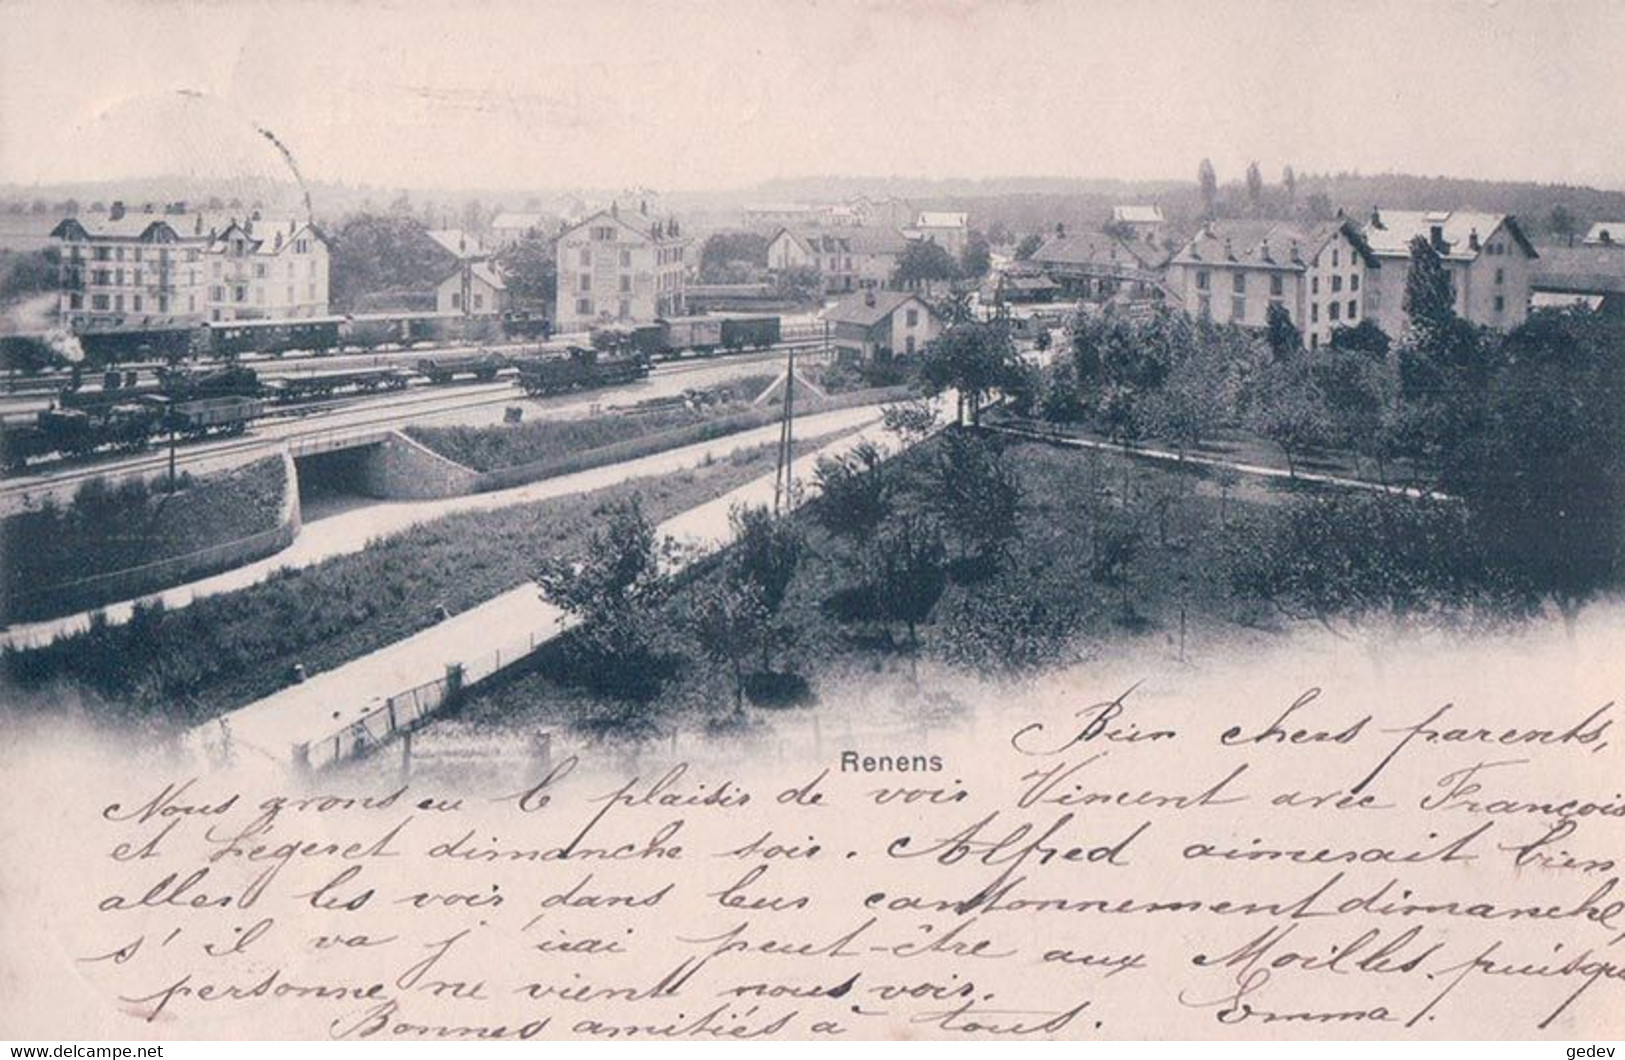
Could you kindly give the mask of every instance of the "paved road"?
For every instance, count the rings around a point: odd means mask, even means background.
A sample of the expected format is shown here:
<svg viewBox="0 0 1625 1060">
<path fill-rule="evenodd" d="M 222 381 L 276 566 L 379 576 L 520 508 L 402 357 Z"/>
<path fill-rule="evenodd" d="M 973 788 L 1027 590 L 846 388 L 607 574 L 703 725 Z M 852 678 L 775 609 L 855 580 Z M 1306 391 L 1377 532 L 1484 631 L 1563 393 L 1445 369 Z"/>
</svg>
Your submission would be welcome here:
<svg viewBox="0 0 1625 1060">
<path fill-rule="evenodd" d="M 530 582 L 402 641 L 286 689 L 199 727 L 192 735 L 192 746 L 200 752 L 218 753 L 228 732 L 231 752 L 239 764 L 290 762 L 296 744 L 318 740 L 342 729 L 375 709 L 386 696 L 444 678 L 448 664 L 488 659 L 493 651 L 507 651 L 510 659 L 566 630 L 572 621 L 541 598 L 537 586 Z M 775 475 L 769 474 L 661 523 L 658 531 L 697 553 L 725 544 L 731 533 L 729 514 L 736 504 L 772 504 Z M 878 423 L 878 409 L 869 409 L 869 424 L 797 460 L 794 474 L 807 484 L 820 457 L 848 451 L 865 440 L 896 449 L 899 441 Z M 810 420 L 800 436 L 809 438 Z"/>
<path fill-rule="evenodd" d="M 771 352 L 711 361 L 680 362 L 658 366 L 649 378 L 626 385 L 546 398 L 528 398 L 511 382 L 414 389 L 405 392 L 373 397 L 295 417 L 262 420 L 243 438 L 209 440 L 180 447 L 176 464 L 194 472 L 235 465 L 278 452 L 287 442 L 321 435 L 401 426 L 405 424 L 486 426 L 500 423 L 508 406 L 523 408 L 526 419 L 579 417 L 603 408 L 631 405 L 643 400 L 675 396 L 688 389 L 707 388 L 744 375 L 770 373 L 782 363 L 783 353 Z M 143 453 L 5 478 L 0 484 L 0 516 L 52 495 L 64 499 L 90 477 L 140 474 L 158 475 L 167 467 L 167 450 L 155 449 Z"/>
<path fill-rule="evenodd" d="M 591 491 L 635 479 L 664 475 L 699 465 L 707 455 L 717 456 L 776 441 L 780 428 L 776 424 L 627 461 L 548 479 L 507 490 L 429 501 L 381 502 L 308 524 L 290 547 L 266 559 L 141 599 L 162 599 L 169 609 L 183 608 L 196 599 L 257 584 L 281 569 L 296 569 L 363 549 L 368 542 L 456 512 L 487 510 Z M 796 418 L 797 438 L 812 439 L 871 425 L 881 417 L 879 406 L 858 407 Z M 88 628 L 92 611 L 18 626 L 0 632 L 0 645 L 33 646 L 45 644 L 61 635 Z M 120 624 L 130 619 L 133 600 L 102 607 L 109 623 Z"/>
</svg>

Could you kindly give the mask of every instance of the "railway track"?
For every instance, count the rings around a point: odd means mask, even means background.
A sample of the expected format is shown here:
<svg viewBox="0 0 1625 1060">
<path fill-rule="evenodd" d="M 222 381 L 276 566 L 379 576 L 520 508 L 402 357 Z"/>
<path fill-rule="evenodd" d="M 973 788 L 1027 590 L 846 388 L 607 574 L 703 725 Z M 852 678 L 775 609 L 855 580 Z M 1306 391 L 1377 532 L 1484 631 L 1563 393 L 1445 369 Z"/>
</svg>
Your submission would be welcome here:
<svg viewBox="0 0 1625 1060">
<path fill-rule="evenodd" d="M 363 434 L 371 430 L 404 425 L 419 416 L 435 416 L 531 400 L 514 388 L 511 377 L 498 382 L 455 384 L 451 390 L 444 386 L 421 386 L 404 394 L 387 396 L 372 414 L 334 424 L 327 419 L 353 410 L 359 400 L 378 399 L 380 395 L 350 395 L 275 408 L 255 423 L 288 428 L 271 437 L 260 433 L 233 439 L 215 439 L 176 447 L 176 468 L 218 461 L 259 450 L 267 450 L 332 433 Z M 146 474 L 167 468 L 170 451 L 160 436 L 153 447 L 140 454 L 119 459 L 107 456 L 76 466 L 63 466 L 0 482 L 0 511 L 12 508 L 17 500 L 35 491 L 57 493 L 90 479 L 116 472 L 119 476 Z M 748 364 L 753 360 L 772 361 L 792 347 L 802 350 L 812 343 L 797 342 L 731 356 L 663 362 L 654 367 L 650 379 L 661 380 L 712 370 L 727 363 Z M 578 402 L 601 393 L 607 400 L 619 396 L 620 387 L 599 391 L 578 391 L 563 395 Z M 459 393 L 470 400 L 453 400 Z"/>
</svg>

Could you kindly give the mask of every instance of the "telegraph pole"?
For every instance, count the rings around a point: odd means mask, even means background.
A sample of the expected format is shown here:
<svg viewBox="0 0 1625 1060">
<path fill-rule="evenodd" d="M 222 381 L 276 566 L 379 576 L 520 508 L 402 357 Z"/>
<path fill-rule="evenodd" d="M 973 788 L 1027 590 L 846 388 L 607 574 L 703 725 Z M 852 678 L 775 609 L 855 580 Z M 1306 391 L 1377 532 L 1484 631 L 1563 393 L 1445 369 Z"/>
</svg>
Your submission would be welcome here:
<svg viewBox="0 0 1625 1060">
<path fill-rule="evenodd" d="M 774 510 L 775 516 L 788 509 L 791 500 L 793 453 L 793 422 L 794 410 L 795 350 L 793 345 L 788 348 L 784 398 L 784 412 L 782 420 L 775 481 Z"/>
</svg>

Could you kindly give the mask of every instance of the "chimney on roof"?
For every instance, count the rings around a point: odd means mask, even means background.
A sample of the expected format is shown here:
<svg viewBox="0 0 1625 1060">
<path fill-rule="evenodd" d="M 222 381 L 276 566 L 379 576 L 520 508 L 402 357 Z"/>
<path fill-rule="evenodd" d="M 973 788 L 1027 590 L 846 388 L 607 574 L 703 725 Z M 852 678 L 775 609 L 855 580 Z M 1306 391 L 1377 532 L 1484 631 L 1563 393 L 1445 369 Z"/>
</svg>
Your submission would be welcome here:
<svg viewBox="0 0 1625 1060">
<path fill-rule="evenodd" d="M 618 201 L 612 201 L 611 212 L 612 217 L 618 219 L 619 216 L 618 211 Z"/>
<path fill-rule="evenodd" d="M 864 300 L 864 304 L 868 307 L 874 307 L 876 304 L 876 298 L 873 288 L 865 289 Z"/>
<path fill-rule="evenodd" d="M 1298 240 L 1294 239 L 1291 241 L 1290 256 L 1292 262 L 1302 264 L 1302 259 Z"/>
<path fill-rule="evenodd" d="M 1436 252 L 1443 253 L 1447 250 L 1447 246 L 1445 242 L 1443 224 L 1435 224 L 1430 227 L 1430 242 L 1433 248 Z"/>
<path fill-rule="evenodd" d="M 1470 231 L 1468 243 L 1469 249 L 1476 253 L 1480 248 L 1480 240 L 1478 232 L 1475 225 Z"/>
<path fill-rule="evenodd" d="M 203 221 L 201 212 L 196 215 L 194 225 L 194 235 L 201 235 L 203 228 Z"/>
<path fill-rule="evenodd" d="M 275 250 L 280 250 L 283 243 L 283 237 L 279 229 L 275 234 L 274 247 Z"/>
<path fill-rule="evenodd" d="M 149 215 L 155 213 L 155 204 L 148 202 L 143 205 L 143 213 Z"/>
<path fill-rule="evenodd" d="M 1384 225 L 1381 219 L 1379 209 L 1374 205 L 1371 210 L 1369 222 L 1370 227 L 1374 229 L 1383 229 Z"/>
<path fill-rule="evenodd" d="M 126 213 L 125 203 L 121 200 L 115 200 L 111 205 L 109 212 L 109 220 L 116 221 L 122 219 Z"/>
<path fill-rule="evenodd" d="M 1232 242 L 1231 238 L 1227 236 L 1224 240 L 1224 255 L 1226 259 L 1232 261 L 1236 260 L 1233 250 Z"/>
<path fill-rule="evenodd" d="M 1266 262 L 1273 262 L 1268 238 L 1266 237 L 1261 244 L 1260 253 L 1261 259 Z"/>
<path fill-rule="evenodd" d="M 647 200 L 645 199 L 640 200 L 640 213 L 644 216 L 648 216 L 648 207 Z"/>
</svg>

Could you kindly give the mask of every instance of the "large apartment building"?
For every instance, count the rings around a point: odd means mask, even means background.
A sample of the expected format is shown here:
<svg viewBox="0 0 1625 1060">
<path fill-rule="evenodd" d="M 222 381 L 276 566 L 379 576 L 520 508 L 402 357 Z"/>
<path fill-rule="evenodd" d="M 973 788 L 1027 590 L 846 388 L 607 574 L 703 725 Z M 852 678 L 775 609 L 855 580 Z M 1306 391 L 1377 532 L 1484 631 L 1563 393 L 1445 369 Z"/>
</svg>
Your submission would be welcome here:
<svg viewBox="0 0 1625 1060">
<path fill-rule="evenodd" d="M 1444 263 L 1454 289 L 1456 314 L 1471 322 L 1507 330 L 1525 320 L 1530 299 L 1533 262 L 1539 256 L 1511 215 L 1463 211 L 1403 211 L 1374 209 L 1362 233 L 1382 266 L 1368 298 L 1368 313 L 1389 335 L 1399 336 L 1407 324 L 1403 303 L 1413 238 L 1425 238 Z"/>
<path fill-rule="evenodd" d="M 1311 348 L 1328 343 L 1335 328 L 1356 326 L 1367 314 L 1365 303 L 1378 263 L 1356 227 L 1346 220 L 1315 224 L 1260 220 L 1224 220 L 1210 222 L 1172 258 L 1167 269 L 1166 286 L 1191 314 L 1216 321 L 1263 328 L 1271 304 L 1283 305 Z"/>
<path fill-rule="evenodd" d="M 557 242 L 557 331 L 583 331 L 599 323 L 648 321 L 684 313 L 686 274 L 690 242 L 675 220 L 653 218 L 644 211 L 632 212 L 613 208 L 595 213 L 563 232 Z"/>
<path fill-rule="evenodd" d="M 61 244 L 59 319 L 79 330 L 139 326 L 156 323 L 324 317 L 328 313 L 329 263 L 325 239 L 308 223 L 290 219 L 208 217 L 198 213 L 144 211 L 128 212 L 117 202 L 107 214 L 66 218 L 51 233 Z"/>
</svg>

